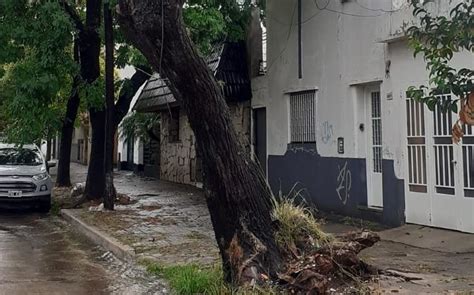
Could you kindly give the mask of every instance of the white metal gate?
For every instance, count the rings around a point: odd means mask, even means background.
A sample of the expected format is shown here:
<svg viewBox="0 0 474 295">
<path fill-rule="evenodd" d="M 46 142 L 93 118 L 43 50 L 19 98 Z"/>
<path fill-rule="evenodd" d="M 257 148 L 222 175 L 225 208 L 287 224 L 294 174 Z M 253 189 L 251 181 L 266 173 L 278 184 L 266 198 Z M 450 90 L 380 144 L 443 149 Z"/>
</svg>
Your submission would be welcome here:
<svg viewBox="0 0 474 295">
<path fill-rule="evenodd" d="M 470 232 L 474 232 L 474 172 L 473 168 L 474 148 L 474 135 L 472 127 L 464 127 L 465 136 L 459 145 L 453 144 L 451 137 L 452 133 L 451 129 L 457 117 L 453 112 L 442 112 L 438 105 L 432 113 L 424 104 L 406 99 L 408 160 L 408 180 L 406 198 L 406 214 L 407 222 L 427 225 Z M 451 95 L 443 95 L 438 98 L 442 100 L 454 99 Z"/>
<path fill-rule="evenodd" d="M 367 140 L 368 156 L 366 159 L 367 165 L 368 206 L 370 207 L 376 207 L 380 208 L 383 207 L 383 188 L 382 184 L 383 180 L 382 169 L 382 112 L 380 92 L 379 87 L 366 87 L 366 93 L 367 111 L 369 119 L 370 129 Z"/>
</svg>

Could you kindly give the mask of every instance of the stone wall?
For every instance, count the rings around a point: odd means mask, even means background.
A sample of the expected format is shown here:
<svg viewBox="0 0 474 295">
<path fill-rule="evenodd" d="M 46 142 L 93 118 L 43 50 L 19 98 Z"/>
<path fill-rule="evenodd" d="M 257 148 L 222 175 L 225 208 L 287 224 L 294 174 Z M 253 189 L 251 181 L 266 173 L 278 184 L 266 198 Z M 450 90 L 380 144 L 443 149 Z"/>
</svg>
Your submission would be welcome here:
<svg viewBox="0 0 474 295">
<path fill-rule="evenodd" d="M 170 114 L 167 110 L 161 113 L 161 163 L 160 179 L 179 183 L 195 185 L 200 185 L 199 181 L 200 177 L 196 176 L 196 170 L 197 164 L 195 138 L 188 121 L 187 117 L 182 110 L 180 110 L 179 119 L 179 142 L 169 142 L 169 130 Z M 239 138 L 246 151 L 250 153 L 250 102 L 244 102 L 242 103 L 234 103 L 229 105 L 232 121 L 235 127 Z"/>
</svg>

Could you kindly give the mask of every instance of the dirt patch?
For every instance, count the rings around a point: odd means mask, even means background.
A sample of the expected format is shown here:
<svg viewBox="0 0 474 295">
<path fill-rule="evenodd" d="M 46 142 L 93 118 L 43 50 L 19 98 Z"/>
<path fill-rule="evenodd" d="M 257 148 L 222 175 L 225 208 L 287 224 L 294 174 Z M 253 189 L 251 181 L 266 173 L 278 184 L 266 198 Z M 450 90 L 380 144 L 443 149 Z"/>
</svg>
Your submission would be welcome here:
<svg viewBox="0 0 474 295">
<path fill-rule="evenodd" d="M 154 211 L 162 208 L 164 206 L 160 205 L 146 205 L 148 206 L 143 205 L 139 207 L 139 209 L 147 211 Z"/>
<path fill-rule="evenodd" d="M 131 197 L 125 194 L 122 194 L 118 193 L 117 196 L 115 204 L 118 205 L 131 205 L 137 203 L 137 201 L 136 200 L 132 200 Z"/>
<path fill-rule="evenodd" d="M 60 208 L 73 208 L 77 202 L 78 201 L 78 197 L 72 195 L 71 193 L 72 187 L 54 187 L 52 191 L 52 201 Z"/>
<path fill-rule="evenodd" d="M 80 215 L 82 219 L 86 221 L 87 223 L 100 228 L 105 229 L 112 232 L 115 231 L 119 231 L 131 226 L 134 224 L 133 219 L 129 218 L 132 212 L 130 211 L 124 211 L 102 212 L 92 212 L 83 210 Z"/>
<path fill-rule="evenodd" d="M 470 294 L 474 289 L 474 265 L 472 262 L 474 259 L 474 253 L 445 253 L 411 246 L 399 243 L 386 241 L 382 241 L 373 247 L 365 250 L 361 253 L 364 260 L 380 269 L 398 271 L 413 276 L 421 278 L 421 280 L 411 281 L 401 278 L 388 278 L 385 276 L 381 276 L 377 284 L 383 290 L 396 290 L 401 293 L 420 294 L 432 293 L 443 294 Z"/>
<path fill-rule="evenodd" d="M 186 233 L 186 238 L 193 240 L 200 240 L 208 238 L 209 237 L 197 231 L 193 231 L 191 232 L 187 234 Z"/>
</svg>

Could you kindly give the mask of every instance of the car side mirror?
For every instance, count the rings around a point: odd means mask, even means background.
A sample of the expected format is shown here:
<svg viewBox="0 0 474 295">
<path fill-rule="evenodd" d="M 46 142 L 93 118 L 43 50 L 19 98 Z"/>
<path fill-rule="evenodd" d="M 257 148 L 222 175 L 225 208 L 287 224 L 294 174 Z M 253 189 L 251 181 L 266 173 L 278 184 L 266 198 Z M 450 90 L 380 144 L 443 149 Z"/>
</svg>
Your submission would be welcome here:
<svg viewBox="0 0 474 295">
<path fill-rule="evenodd" d="M 48 161 L 47 163 L 47 167 L 50 168 L 56 167 L 56 162 L 54 161 Z"/>
</svg>

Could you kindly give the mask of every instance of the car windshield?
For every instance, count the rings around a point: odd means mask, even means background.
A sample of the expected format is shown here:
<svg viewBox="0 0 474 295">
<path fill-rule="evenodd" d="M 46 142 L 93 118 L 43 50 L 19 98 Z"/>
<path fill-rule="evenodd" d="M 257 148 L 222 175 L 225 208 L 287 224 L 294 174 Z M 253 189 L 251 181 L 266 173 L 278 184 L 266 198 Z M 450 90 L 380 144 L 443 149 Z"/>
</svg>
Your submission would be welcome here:
<svg viewBox="0 0 474 295">
<path fill-rule="evenodd" d="M 42 165 L 42 159 L 40 155 L 37 151 L 31 149 L 21 148 L 0 148 L 0 165 L 24 165 L 33 166 Z"/>
</svg>

